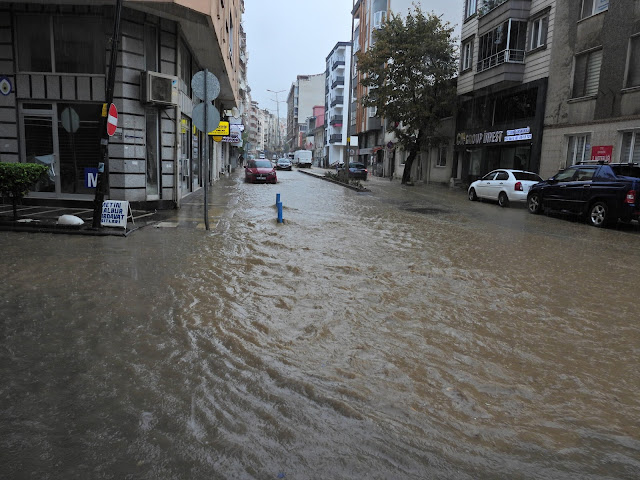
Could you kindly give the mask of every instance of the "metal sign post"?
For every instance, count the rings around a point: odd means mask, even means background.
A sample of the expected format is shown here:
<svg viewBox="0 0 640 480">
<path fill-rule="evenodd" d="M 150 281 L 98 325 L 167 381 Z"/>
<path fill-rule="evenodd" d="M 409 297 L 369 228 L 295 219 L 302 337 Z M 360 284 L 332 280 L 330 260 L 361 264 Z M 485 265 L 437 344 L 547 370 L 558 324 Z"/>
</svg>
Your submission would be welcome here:
<svg viewBox="0 0 640 480">
<path fill-rule="evenodd" d="M 193 109 L 192 118 L 195 127 L 199 130 L 204 133 L 205 143 L 205 159 L 203 168 L 204 178 L 204 215 L 205 227 L 208 232 L 209 228 L 208 203 L 209 165 L 208 132 L 216 129 L 220 123 L 220 112 L 210 103 L 220 94 L 220 84 L 218 78 L 206 69 L 196 73 L 193 77 L 191 83 L 193 94 L 204 102 L 199 104 Z"/>
</svg>

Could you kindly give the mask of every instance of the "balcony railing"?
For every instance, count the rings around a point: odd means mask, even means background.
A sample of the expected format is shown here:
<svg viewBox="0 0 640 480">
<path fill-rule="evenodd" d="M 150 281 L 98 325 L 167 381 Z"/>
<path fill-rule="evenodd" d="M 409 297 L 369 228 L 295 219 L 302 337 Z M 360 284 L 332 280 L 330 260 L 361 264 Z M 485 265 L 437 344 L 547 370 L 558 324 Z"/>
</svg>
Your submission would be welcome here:
<svg viewBox="0 0 640 480">
<path fill-rule="evenodd" d="M 331 134 L 329 140 L 330 143 L 334 143 L 341 142 L 342 140 L 342 134 Z"/>
<path fill-rule="evenodd" d="M 484 0 L 483 4 L 478 7 L 478 17 L 482 17 L 494 9 L 506 2 L 508 0 Z"/>
<path fill-rule="evenodd" d="M 335 96 L 331 101 L 331 105 L 332 107 L 337 105 L 339 104 L 343 104 L 344 102 L 344 96 Z"/>
<path fill-rule="evenodd" d="M 330 125 L 342 124 L 343 120 L 343 115 L 335 115 L 331 117 L 330 121 Z"/>
<path fill-rule="evenodd" d="M 332 61 L 332 69 L 336 69 L 339 66 L 344 66 L 345 64 L 345 57 L 338 57 Z"/>
<path fill-rule="evenodd" d="M 478 73 L 489 69 L 505 63 L 524 63 L 525 59 L 525 50 L 520 50 L 511 49 L 509 50 L 504 50 L 488 57 L 477 62 L 477 71 Z"/>
<path fill-rule="evenodd" d="M 332 84 L 332 88 L 334 88 L 340 85 L 340 86 L 344 86 L 345 81 L 345 77 L 343 76 L 338 76 L 333 80 Z"/>
</svg>

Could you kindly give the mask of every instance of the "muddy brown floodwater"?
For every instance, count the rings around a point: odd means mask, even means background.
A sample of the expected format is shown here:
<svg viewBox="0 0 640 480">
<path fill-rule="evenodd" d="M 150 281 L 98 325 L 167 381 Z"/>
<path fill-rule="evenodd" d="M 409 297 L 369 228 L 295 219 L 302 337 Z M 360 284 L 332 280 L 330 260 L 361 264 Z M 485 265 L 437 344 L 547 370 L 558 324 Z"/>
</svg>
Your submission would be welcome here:
<svg viewBox="0 0 640 480">
<path fill-rule="evenodd" d="M 280 172 L 278 186 L 247 185 L 236 175 L 216 183 L 211 194 L 212 231 L 200 230 L 201 210 L 196 200 L 188 201 L 176 216 L 177 228 L 144 228 L 127 237 L 88 237 L 0 232 L 2 283 L 0 291 L 0 477 L 15 479 L 214 479 L 635 479 L 640 478 L 640 303 L 640 233 L 637 227 L 602 230 L 562 218 L 529 215 L 526 210 L 468 201 L 464 192 L 433 186 L 402 187 L 388 180 L 370 179 L 371 193 L 362 194 L 295 172 Z M 275 193 L 283 196 L 285 225 L 276 224 Z"/>
</svg>

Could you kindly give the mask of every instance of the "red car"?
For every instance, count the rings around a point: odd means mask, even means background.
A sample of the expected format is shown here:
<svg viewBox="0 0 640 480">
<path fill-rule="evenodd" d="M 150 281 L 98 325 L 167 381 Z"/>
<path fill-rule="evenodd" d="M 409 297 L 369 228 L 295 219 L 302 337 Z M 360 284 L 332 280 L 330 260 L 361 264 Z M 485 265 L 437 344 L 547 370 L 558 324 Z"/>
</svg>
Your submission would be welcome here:
<svg viewBox="0 0 640 480">
<path fill-rule="evenodd" d="M 257 160 L 249 160 L 245 168 L 245 182 L 250 183 L 270 183 L 277 184 L 277 176 L 276 171 L 273 165 L 269 160 L 263 159 L 259 159 Z"/>
</svg>

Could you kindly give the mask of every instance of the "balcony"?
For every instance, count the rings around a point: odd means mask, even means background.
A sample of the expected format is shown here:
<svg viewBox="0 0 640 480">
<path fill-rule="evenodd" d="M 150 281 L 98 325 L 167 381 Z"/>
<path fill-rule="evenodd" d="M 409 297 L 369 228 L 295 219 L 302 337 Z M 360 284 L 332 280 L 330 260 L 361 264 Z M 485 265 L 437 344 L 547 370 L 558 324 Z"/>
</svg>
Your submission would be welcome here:
<svg viewBox="0 0 640 480">
<path fill-rule="evenodd" d="M 342 142 L 342 134 L 331 134 L 329 139 L 329 143 L 337 143 Z"/>
<path fill-rule="evenodd" d="M 343 115 L 335 115 L 331 117 L 330 121 L 330 125 L 335 126 L 335 125 L 339 125 L 341 126 L 343 122 Z"/>
<path fill-rule="evenodd" d="M 345 57 L 337 57 L 333 60 L 332 65 L 332 70 L 333 70 L 340 66 L 345 66 Z"/>
<path fill-rule="evenodd" d="M 505 63 L 512 63 L 525 64 L 525 50 L 518 50 L 512 49 L 510 50 L 504 50 L 488 57 L 477 62 L 476 70 L 479 73 Z"/>
<path fill-rule="evenodd" d="M 344 86 L 345 81 L 345 77 L 343 76 L 336 76 L 332 83 L 332 88 L 336 88 L 338 86 Z"/>
<path fill-rule="evenodd" d="M 331 101 L 331 107 L 333 107 L 337 105 L 341 105 L 344 104 L 344 96 L 335 96 Z"/>
</svg>

